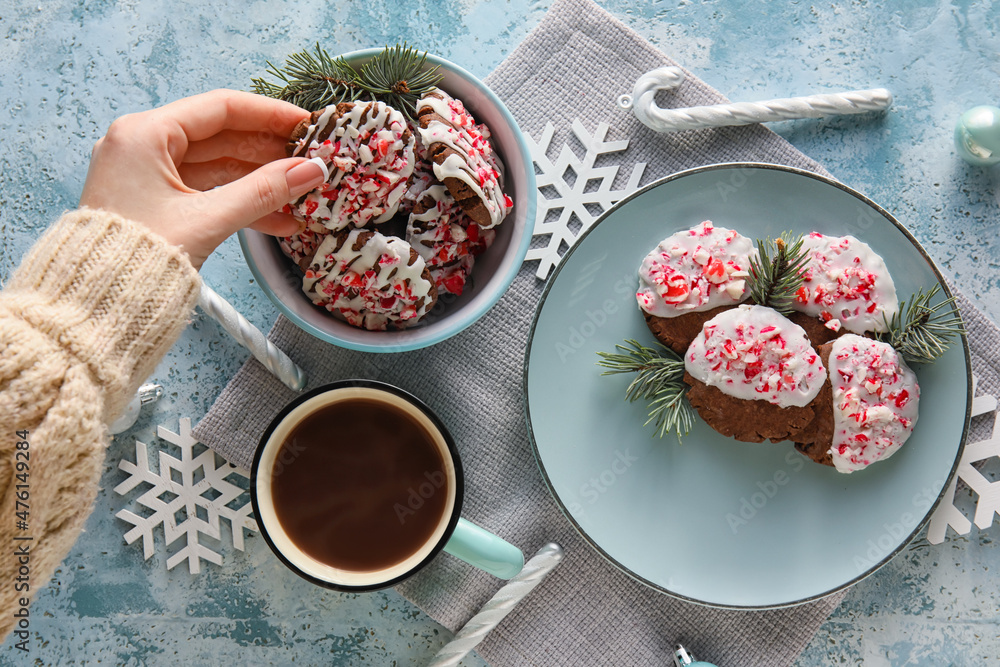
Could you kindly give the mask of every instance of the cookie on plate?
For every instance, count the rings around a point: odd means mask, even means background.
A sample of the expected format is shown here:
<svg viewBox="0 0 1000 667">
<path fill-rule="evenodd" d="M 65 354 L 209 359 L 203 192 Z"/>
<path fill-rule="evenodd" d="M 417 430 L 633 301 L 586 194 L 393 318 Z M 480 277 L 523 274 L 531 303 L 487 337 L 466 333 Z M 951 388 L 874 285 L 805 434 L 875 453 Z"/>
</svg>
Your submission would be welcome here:
<svg viewBox="0 0 1000 667">
<path fill-rule="evenodd" d="M 751 259 L 757 252 L 751 240 L 732 230 L 716 226 L 707 220 L 694 227 L 676 233 L 663 240 L 643 259 L 638 272 L 639 283 L 636 300 L 650 330 L 660 341 L 682 355 L 705 323 L 720 312 L 738 304 L 749 296 L 746 285 Z"/>
<path fill-rule="evenodd" d="M 852 236 L 834 237 L 814 232 L 803 238 L 803 250 L 810 256 L 805 268 L 805 279 L 792 305 L 797 310 L 818 319 L 828 328 L 835 332 L 843 328 L 858 335 L 868 331 L 886 331 L 886 322 L 898 312 L 898 302 L 894 284 L 883 259 L 866 244 Z"/>
<path fill-rule="evenodd" d="M 760 306 L 741 305 L 724 311 L 707 322 L 684 354 L 686 380 L 692 387 L 687 396 L 704 420 L 721 433 L 741 441 L 759 442 L 766 438 L 776 441 L 792 438 L 813 421 L 815 408 L 813 402 L 826 380 L 826 370 L 802 329 L 772 309 Z"/>
<path fill-rule="evenodd" d="M 821 347 L 821 354 L 828 359 L 830 398 L 817 415 L 817 433 L 804 432 L 796 441 L 796 448 L 817 462 L 834 466 L 840 472 L 851 473 L 892 456 L 908 439 L 917 421 L 920 389 L 915 376 L 898 353 L 889 344 L 849 333 Z"/>
<path fill-rule="evenodd" d="M 329 235 L 320 245 L 313 260 L 305 272 L 303 290 L 313 302 L 353 325 L 371 330 L 402 329 L 415 324 L 433 308 L 437 298 L 437 290 L 424 261 L 411 246 L 401 239 L 384 235 L 376 231 L 353 229 Z"/>
<path fill-rule="evenodd" d="M 402 113 L 380 102 L 351 102 L 335 104 L 314 112 L 294 129 L 287 146 L 288 155 L 322 159 L 331 173 L 327 182 L 293 202 L 286 210 L 307 223 L 319 223 L 333 231 L 385 222 L 395 214 L 415 165 L 414 138 Z"/>
<path fill-rule="evenodd" d="M 513 205 L 510 197 L 504 194 L 502 166 L 492 148 L 489 129 L 477 123 L 461 102 L 439 89 L 434 89 L 421 97 L 416 106 L 421 140 L 428 149 L 436 178 L 444 184 L 455 199 L 472 219 L 483 228 L 493 228 L 503 220 Z"/>
</svg>

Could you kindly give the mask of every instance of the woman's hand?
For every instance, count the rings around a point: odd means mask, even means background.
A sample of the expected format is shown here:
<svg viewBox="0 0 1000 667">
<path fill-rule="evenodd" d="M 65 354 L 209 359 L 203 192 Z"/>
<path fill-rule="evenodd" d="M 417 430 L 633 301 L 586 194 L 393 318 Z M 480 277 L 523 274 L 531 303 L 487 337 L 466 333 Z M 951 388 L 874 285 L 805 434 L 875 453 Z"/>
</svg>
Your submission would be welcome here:
<svg viewBox="0 0 1000 667">
<path fill-rule="evenodd" d="M 299 229 L 293 216 L 275 211 L 323 182 L 326 173 L 322 167 L 303 158 L 286 158 L 284 148 L 293 127 L 309 113 L 291 104 L 254 94 L 227 90 L 218 90 L 182 99 L 154 110 L 122 116 L 113 122 L 106 135 L 96 143 L 79 205 L 107 210 L 144 225 L 186 251 L 193 265 L 198 269 L 213 250 L 231 234 L 246 226 L 269 234 L 287 236 Z"/>
</svg>

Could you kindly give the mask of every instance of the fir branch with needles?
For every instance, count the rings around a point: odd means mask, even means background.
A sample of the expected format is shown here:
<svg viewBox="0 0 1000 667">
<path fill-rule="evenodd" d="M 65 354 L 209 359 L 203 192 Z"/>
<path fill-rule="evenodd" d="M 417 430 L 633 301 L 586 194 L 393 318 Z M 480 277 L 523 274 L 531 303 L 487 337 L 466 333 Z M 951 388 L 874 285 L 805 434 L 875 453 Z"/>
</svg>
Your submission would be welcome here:
<svg viewBox="0 0 1000 667">
<path fill-rule="evenodd" d="M 417 51 L 397 44 L 394 48 L 387 48 L 380 54 L 362 66 L 359 79 L 367 92 L 394 108 L 402 110 L 412 119 L 415 114 L 415 104 L 423 94 L 435 88 L 442 78 L 437 66 L 426 68 L 426 52 L 421 56 Z"/>
<path fill-rule="evenodd" d="M 331 104 L 355 100 L 363 90 L 359 83 L 359 74 L 342 58 L 332 58 L 317 42 L 314 54 L 307 50 L 294 53 L 288 56 L 283 67 L 279 68 L 268 61 L 266 73 L 277 79 L 277 83 L 261 78 L 252 79 L 253 92 L 290 102 L 310 111 L 315 111 Z"/>
<path fill-rule="evenodd" d="M 616 345 L 617 353 L 597 352 L 601 359 L 597 365 L 607 369 L 601 375 L 611 375 L 627 373 L 638 373 L 637 377 L 627 387 L 625 397 L 627 401 L 649 400 L 648 418 L 644 425 L 654 424 L 654 430 L 661 439 L 669 432 L 675 432 L 679 440 L 690 431 L 694 423 L 695 413 L 686 397 L 687 385 L 683 382 L 684 360 L 672 350 L 658 343 L 657 349 L 641 345 L 638 341 L 630 339 L 625 341 L 626 345 Z"/>
<path fill-rule="evenodd" d="M 387 47 L 357 70 L 342 57 L 332 58 L 317 42 L 314 53 L 307 50 L 291 54 L 280 69 L 268 61 L 266 73 L 275 80 L 270 81 L 262 77 L 251 79 L 253 92 L 270 97 L 290 102 L 310 111 L 316 111 L 332 104 L 355 101 L 359 99 L 380 101 L 402 112 L 413 121 L 415 117 L 415 106 L 420 97 L 437 86 L 442 78 L 437 66 L 427 67 L 427 53 L 421 53 L 405 44 Z"/>
<path fill-rule="evenodd" d="M 925 293 L 921 287 L 908 303 L 904 301 L 899 304 L 899 309 L 890 320 L 882 316 L 888 331 L 876 333 L 877 340 L 890 344 L 908 363 L 932 363 L 946 352 L 955 336 L 965 333 L 961 318 L 958 314 L 954 296 L 931 305 L 931 300 L 940 292 L 940 285 L 936 285 Z"/>
<path fill-rule="evenodd" d="M 758 240 L 758 257 L 751 257 L 748 285 L 751 298 L 756 304 L 769 307 L 784 315 L 791 313 L 796 294 L 803 285 L 808 255 L 803 248 L 803 239 L 801 235 L 794 237 L 786 231 L 773 241 L 769 238 L 764 241 Z"/>
</svg>

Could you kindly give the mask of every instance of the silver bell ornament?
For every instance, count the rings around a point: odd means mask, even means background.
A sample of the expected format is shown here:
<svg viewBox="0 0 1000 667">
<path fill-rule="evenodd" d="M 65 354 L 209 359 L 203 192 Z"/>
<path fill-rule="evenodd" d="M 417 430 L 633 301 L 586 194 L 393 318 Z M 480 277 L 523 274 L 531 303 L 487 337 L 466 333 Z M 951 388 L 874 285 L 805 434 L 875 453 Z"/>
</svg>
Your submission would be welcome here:
<svg viewBox="0 0 1000 667">
<path fill-rule="evenodd" d="M 147 384 L 142 386 L 138 389 L 136 394 L 126 406 L 123 411 L 108 427 L 111 434 L 119 434 L 129 429 L 136 421 L 140 413 L 142 406 L 156 401 L 163 395 L 163 386 L 156 384 Z"/>
<path fill-rule="evenodd" d="M 674 663 L 675 667 L 717 667 L 711 663 L 696 661 L 695 657 L 687 651 L 683 645 L 678 644 L 674 653 Z"/>
</svg>

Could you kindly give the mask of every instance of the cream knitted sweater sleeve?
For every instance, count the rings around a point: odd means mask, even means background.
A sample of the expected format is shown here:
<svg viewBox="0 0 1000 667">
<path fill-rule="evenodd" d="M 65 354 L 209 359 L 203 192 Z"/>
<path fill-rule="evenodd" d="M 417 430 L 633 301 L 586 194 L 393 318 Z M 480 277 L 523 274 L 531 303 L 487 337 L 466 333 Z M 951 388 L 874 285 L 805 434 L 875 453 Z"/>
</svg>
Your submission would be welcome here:
<svg viewBox="0 0 1000 667">
<path fill-rule="evenodd" d="M 198 274 L 182 252 L 145 228 L 103 211 L 84 209 L 66 214 L 39 239 L 0 292 L 0 564 L 0 639 L 19 629 L 16 613 L 44 586 L 81 531 L 96 494 L 107 441 L 106 425 L 116 416 L 183 330 L 195 303 L 199 286 Z"/>
</svg>

